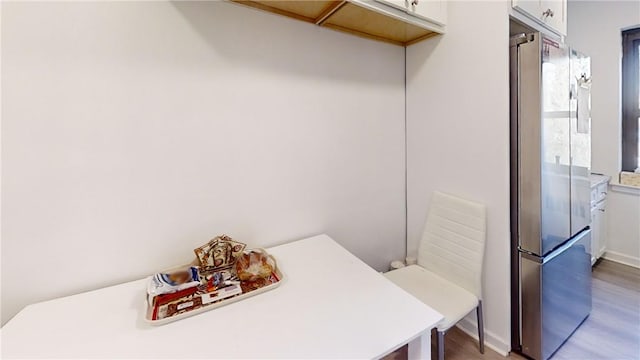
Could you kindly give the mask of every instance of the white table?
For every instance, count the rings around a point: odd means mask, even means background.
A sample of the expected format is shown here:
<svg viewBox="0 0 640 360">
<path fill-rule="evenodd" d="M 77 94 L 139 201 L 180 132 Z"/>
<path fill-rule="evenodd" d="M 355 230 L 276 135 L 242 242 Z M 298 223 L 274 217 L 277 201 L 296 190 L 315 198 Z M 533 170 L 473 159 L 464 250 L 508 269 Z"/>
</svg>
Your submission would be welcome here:
<svg viewBox="0 0 640 360">
<path fill-rule="evenodd" d="M 287 278 L 279 287 L 271 291 L 191 317 L 161 326 L 151 326 L 144 321 L 146 279 L 35 304 L 26 307 L 2 328 L 2 358 L 233 358 L 360 359 L 379 358 L 409 342 L 409 358 L 430 358 L 430 330 L 443 317 L 389 281 L 324 234 L 268 249 L 276 257 L 280 268 Z"/>
</svg>

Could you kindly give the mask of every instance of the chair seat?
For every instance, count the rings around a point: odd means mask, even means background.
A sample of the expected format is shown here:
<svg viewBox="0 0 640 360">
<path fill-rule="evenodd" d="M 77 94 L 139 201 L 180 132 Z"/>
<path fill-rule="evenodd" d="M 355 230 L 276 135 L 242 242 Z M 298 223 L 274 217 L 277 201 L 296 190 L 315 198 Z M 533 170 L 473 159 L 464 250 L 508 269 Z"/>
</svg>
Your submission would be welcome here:
<svg viewBox="0 0 640 360">
<path fill-rule="evenodd" d="M 437 326 L 438 331 L 446 331 L 478 306 L 479 300 L 477 297 L 468 291 L 432 273 L 418 265 L 411 265 L 383 274 L 391 281 L 408 292 L 421 301 L 434 309 L 445 317 Z"/>
</svg>

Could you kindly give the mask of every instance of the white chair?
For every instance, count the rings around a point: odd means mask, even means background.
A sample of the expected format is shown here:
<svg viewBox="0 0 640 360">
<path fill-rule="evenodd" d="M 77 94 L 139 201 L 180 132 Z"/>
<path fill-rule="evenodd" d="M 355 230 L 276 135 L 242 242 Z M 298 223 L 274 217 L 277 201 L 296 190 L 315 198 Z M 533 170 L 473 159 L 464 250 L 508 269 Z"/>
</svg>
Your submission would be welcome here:
<svg viewBox="0 0 640 360">
<path fill-rule="evenodd" d="M 438 360 L 444 360 L 444 336 L 446 331 L 476 308 L 478 324 L 479 350 L 484 354 L 484 336 L 482 306 L 482 288 L 481 283 L 486 233 L 486 209 L 484 205 L 439 192 L 435 192 L 432 198 L 422 238 L 419 247 L 417 265 L 412 265 L 385 273 L 386 277 L 399 286 L 442 314 L 444 318 L 437 326 L 437 338 Z"/>
</svg>

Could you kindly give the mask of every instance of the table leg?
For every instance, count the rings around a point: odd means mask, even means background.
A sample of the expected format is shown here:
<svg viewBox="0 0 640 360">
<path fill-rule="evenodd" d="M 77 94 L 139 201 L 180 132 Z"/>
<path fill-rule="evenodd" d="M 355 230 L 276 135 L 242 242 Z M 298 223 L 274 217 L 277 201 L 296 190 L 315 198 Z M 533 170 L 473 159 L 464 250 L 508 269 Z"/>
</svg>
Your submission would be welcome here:
<svg viewBox="0 0 640 360">
<path fill-rule="evenodd" d="M 408 360 L 427 359 L 431 359 L 431 343 L 430 345 L 431 338 L 430 333 L 431 332 L 427 331 L 420 336 L 408 343 Z"/>
</svg>

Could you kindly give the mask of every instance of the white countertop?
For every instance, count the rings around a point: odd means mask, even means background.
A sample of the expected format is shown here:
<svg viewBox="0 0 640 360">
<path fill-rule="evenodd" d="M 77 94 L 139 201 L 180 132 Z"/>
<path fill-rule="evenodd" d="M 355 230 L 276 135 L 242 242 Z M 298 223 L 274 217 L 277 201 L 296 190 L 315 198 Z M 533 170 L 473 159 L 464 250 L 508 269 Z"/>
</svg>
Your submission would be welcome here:
<svg viewBox="0 0 640 360">
<path fill-rule="evenodd" d="M 420 338 L 428 346 L 429 333 L 442 316 L 395 285 L 325 235 L 321 235 L 268 249 L 287 278 L 279 287 L 259 295 L 191 317 L 161 326 L 152 326 L 145 322 L 145 300 L 147 279 L 143 279 L 115 286 L 27 306 L 1 329 L 3 358 L 279 358 L 365 359 L 381 357 L 410 341 Z M 420 351 L 428 353 L 428 347 Z"/>
</svg>

